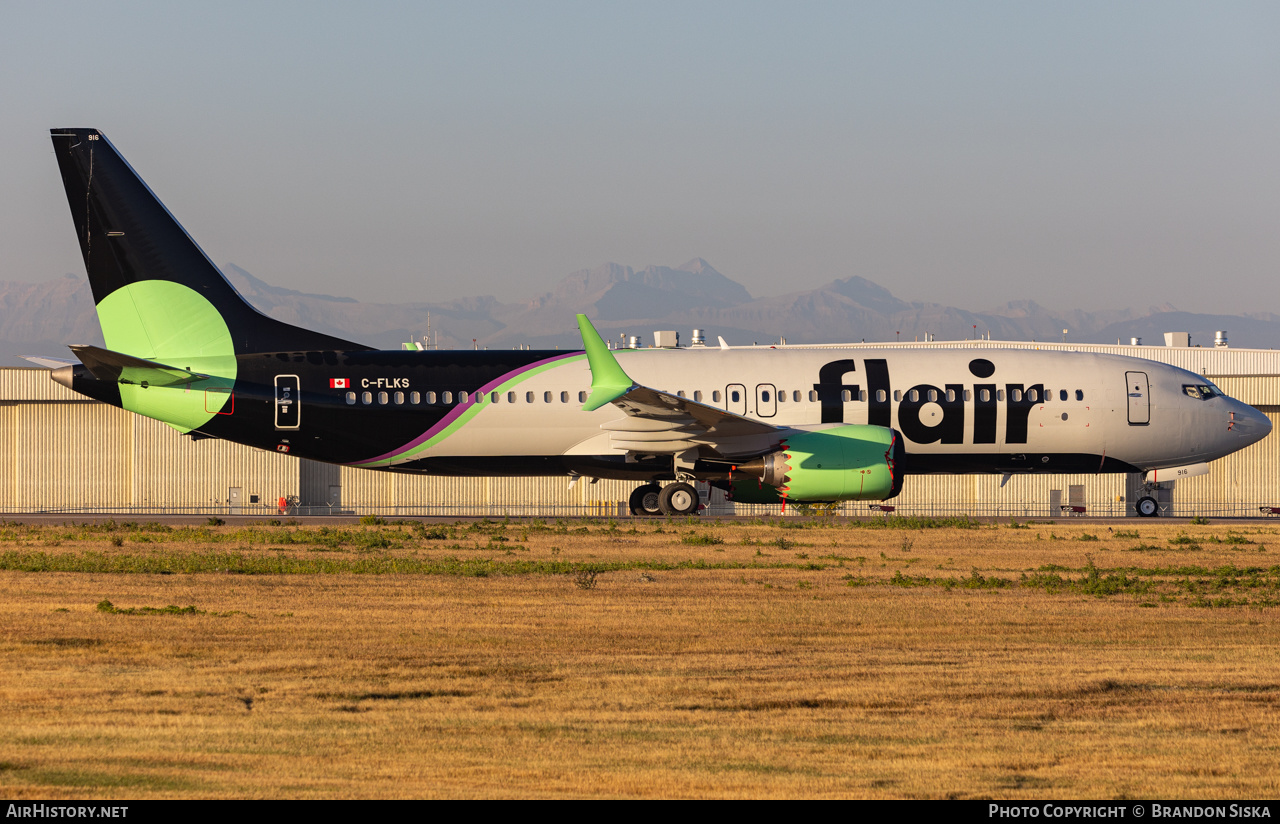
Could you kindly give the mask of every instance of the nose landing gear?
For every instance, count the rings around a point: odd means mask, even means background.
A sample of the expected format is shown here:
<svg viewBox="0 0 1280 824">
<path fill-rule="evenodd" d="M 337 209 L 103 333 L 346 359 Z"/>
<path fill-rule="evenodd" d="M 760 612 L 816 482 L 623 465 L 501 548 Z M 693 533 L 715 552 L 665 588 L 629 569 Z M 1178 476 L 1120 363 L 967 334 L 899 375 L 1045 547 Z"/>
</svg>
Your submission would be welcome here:
<svg viewBox="0 0 1280 824">
<path fill-rule="evenodd" d="M 1157 500 L 1149 496 L 1143 496 L 1135 502 L 1135 511 L 1141 517 L 1153 517 L 1158 515 L 1159 507 Z"/>
</svg>

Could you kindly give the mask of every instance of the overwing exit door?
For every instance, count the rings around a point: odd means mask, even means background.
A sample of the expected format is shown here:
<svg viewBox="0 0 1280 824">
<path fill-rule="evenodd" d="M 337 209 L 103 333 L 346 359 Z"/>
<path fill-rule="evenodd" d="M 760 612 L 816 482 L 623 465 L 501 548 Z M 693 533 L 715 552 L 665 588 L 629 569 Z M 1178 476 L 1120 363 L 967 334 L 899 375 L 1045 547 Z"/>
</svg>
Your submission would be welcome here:
<svg viewBox="0 0 1280 824">
<path fill-rule="evenodd" d="M 1126 372 L 1126 390 L 1128 406 L 1128 421 L 1130 425 L 1147 425 L 1150 421 L 1150 410 L 1149 383 L 1147 373 L 1143 372 Z"/>
<path fill-rule="evenodd" d="M 776 415 L 777 390 L 772 384 L 761 384 L 756 386 L 756 414 L 760 417 L 772 417 Z"/>
</svg>

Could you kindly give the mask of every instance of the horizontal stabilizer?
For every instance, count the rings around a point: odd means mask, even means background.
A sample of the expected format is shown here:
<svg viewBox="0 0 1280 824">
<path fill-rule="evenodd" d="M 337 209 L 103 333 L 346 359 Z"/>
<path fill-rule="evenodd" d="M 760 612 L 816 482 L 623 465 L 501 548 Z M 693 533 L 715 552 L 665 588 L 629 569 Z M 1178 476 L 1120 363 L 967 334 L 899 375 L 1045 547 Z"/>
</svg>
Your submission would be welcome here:
<svg viewBox="0 0 1280 824">
<path fill-rule="evenodd" d="M 90 345 L 71 345 L 71 349 L 95 379 L 103 381 L 158 386 L 173 386 L 208 380 L 210 376 Z"/>
<path fill-rule="evenodd" d="M 58 369 L 70 365 L 74 365 L 77 361 L 64 359 L 35 356 L 20 356 L 24 359 L 36 364 L 43 368 L 52 369 Z"/>
</svg>

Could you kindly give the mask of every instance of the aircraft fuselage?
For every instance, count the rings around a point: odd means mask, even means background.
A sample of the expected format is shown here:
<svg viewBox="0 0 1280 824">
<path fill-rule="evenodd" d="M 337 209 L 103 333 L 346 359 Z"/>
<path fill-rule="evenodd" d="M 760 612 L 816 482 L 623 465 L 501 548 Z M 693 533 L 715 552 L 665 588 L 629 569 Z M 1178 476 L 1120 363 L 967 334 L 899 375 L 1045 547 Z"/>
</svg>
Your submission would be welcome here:
<svg viewBox="0 0 1280 824">
<path fill-rule="evenodd" d="M 869 424 L 898 430 L 904 439 L 906 474 L 981 472 L 1135 472 L 1215 460 L 1265 435 L 1271 424 L 1259 411 L 1229 397 L 1185 388 L 1212 386 L 1203 376 L 1158 362 L 1112 355 L 977 347 L 971 348 L 763 347 L 618 350 L 614 355 L 635 382 L 774 425 L 779 435 L 845 424 Z M 613 445 L 618 435 L 601 427 L 626 416 L 614 406 L 582 411 L 593 378 L 582 351 L 371 351 L 239 354 L 231 401 L 197 431 L 203 434 L 322 461 L 408 472 L 490 475 L 580 474 L 635 479 L 672 477 L 671 457 L 631 455 Z M 147 415 L 145 406 L 123 402 L 114 384 L 99 382 L 81 371 L 74 389 Z M 757 438 L 723 447 L 718 457 L 759 454 L 771 445 Z M 149 388 L 133 394 L 206 392 L 197 385 Z M 198 357 L 181 365 L 200 371 Z"/>
</svg>

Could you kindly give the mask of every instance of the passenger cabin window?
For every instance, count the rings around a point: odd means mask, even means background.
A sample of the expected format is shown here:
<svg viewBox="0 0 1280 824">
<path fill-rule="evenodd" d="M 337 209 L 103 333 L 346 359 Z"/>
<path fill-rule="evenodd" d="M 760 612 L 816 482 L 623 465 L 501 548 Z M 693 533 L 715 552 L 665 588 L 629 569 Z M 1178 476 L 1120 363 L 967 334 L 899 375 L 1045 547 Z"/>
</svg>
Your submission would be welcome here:
<svg viewBox="0 0 1280 824">
<path fill-rule="evenodd" d="M 1084 394 L 1082 390 L 1077 389 L 1075 392 L 1075 397 L 1078 402 L 1084 400 Z"/>
<path fill-rule="evenodd" d="M 795 402 L 801 402 L 801 393 L 798 389 L 792 392 L 792 400 Z"/>
<path fill-rule="evenodd" d="M 410 393 L 409 399 L 411 404 L 416 405 L 420 404 L 421 400 L 421 396 L 419 392 L 415 391 Z"/>
<path fill-rule="evenodd" d="M 560 401 L 563 403 L 569 403 L 569 393 L 566 391 L 562 391 L 560 394 Z"/>
<path fill-rule="evenodd" d="M 697 402 L 702 402 L 703 393 L 699 390 L 695 390 L 693 395 L 693 399 Z"/>
<path fill-rule="evenodd" d="M 404 403 L 405 396 L 403 392 L 394 392 L 394 404 L 400 405 Z"/>
<path fill-rule="evenodd" d="M 990 394 L 990 390 L 986 389 L 981 389 L 983 390 L 979 390 L 979 401 L 985 403 L 989 403 L 991 399 Z"/>
<path fill-rule="evenodd" d="M 499 392 L 492 392 L 490 396 L 490 403 L 498 403 L 501 397 Z"/>
<path fill-rule="evenodd" d="M 468 393 L 464 392 L 458 393 L 457 402 L 460 404 L 464 404 L 468 402 Z"/>
<path fill-rule="evenodd" d="M 384 391 L 378 393 L 378 403 L 382 405 L 387 404 L 388 400 L 388 393 Z"/>
<path fill-rule="evenodd" d="M 918 390 L 913 389 L 908 392 L 909 401 L 914 403 L 919 401 L 919 394 Z"/>
<path fill-rule="evenodd" d="M 1036 389 L 1032 388 L 1027 391 L 1027 400 L 1031 402 L 1038 402 L 1038 393 Z"/>
<path fill-rule="evenodd" d="M 902 395 L 901 390 L 894 390 L 893 396 L 894 402 L 900 402 Z"/>
<path fill-rule="evenodd" d="M 544 403 L 552 403 L 552 393 L 549 391 L 544 391 Z"/>
<path fill-rule="evenodd" d="M 811 403 L 817 401 L 817 392 L 814 390 L 810 390 L 808 394 L 808 399 Z"/>
<path fill-rule="evenodd" d="M 938 398 L 938 391 L 930 389 L 927 394 L 929 402 L 937 402 Z"/>
<path fill-rule="evenodd" d="M 441 402 L 444 404 L 451 404 L 453 401 L 453 397 L 452 392 L 448 391 L 441 392 Z"/>
<path fill-rule="evenodd" d="M 355 404 L 357 397 L 355 392 L 347 392 L 345 396 L 346 403 L 349 405 Z"/>
<path fill-rule="evenodd" d="M 998 402 L 1003 402 L 1005 399 L 1005 390 L 999 389 L 996 394 Z"/>
<path fill-rule="evenodd" d="M 787 402 L 787 392 L 784 390 L 779 390 L 777 393 L 777 402 Z"/>
<path fill-rule="evenodd" d="M 531 390 L 526 393 L 526 403 L 534 403 L 534 394 Z"/>
<path fill-rule="evenodd" d="M 581 403 L 585 403 L 587 400 L 587 393 L 584 391 L 579 391 L 578 396 L 578 401 Z"/>
<path fill-rule="evenodd" d="M 507 394 L 507 403 L 516 403 L 516 393 L 513 391 L 509 391 Z"/>
<path fill-rule="evenodd" d="M 367 405 L 372 403 L 372 393 L 367 391 L 362 393 L 362 402 Z"/>
<path fill-rule="evenodd" d="M 1020 402 L 1022 399 L 1022 390 L 1018 389 L 1010 389 L 1010 398 L 1012 402 Z"/>
<path fill-rule="evenodd" d="M 877 398 L 877 402 L 882 403 L 886 402 L 887 397 L 886 390 L 880 389 L 876 391 Z"/>
<path fill-rule="evenodd" d="M 846 403 L 852 401 L 851 391 L 847 389 L 841 391 L 841 400 Z"/>
<path fill-rule="evenodd" d="M 946 392 L 946 400 L 949 402 L 955 402 L 956 398 L 956 393 L 954 389 L 948 389 Z"/>
<path fill-rule="evenodd" d="M 1062 401 L 1068 401 L 1068 394 L 1067 390 L 1059 390 L 1059 399 Z"/>
<path fill-rule="evenodd" d="M 712 395 L 712 401 L 718 404 L 721 400 L 721 393 L 717 390 L 713 390 Z"/>
</svg>

